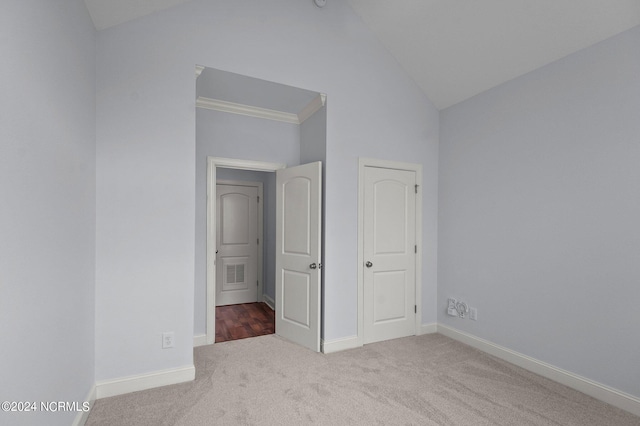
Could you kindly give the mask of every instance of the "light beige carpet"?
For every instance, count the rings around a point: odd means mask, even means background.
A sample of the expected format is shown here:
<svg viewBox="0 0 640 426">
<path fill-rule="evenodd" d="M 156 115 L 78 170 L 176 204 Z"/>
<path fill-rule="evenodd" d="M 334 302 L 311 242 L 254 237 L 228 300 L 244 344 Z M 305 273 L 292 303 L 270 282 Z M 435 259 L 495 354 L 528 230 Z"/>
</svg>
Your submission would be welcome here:
<svg viewBox="0 0 640 426">
<path fill-rule="evenodd" d="M 433 334 L 372 344 L 361 348 L 327 355 L 317 354 L 272 335 L 195 348 L 196 381 L 98 400 L 91 411 L 87 425 L 307 425 L 511 425 L 640 425 L 640 418 L 476 350 L 439 334 Z"/>
</svg>

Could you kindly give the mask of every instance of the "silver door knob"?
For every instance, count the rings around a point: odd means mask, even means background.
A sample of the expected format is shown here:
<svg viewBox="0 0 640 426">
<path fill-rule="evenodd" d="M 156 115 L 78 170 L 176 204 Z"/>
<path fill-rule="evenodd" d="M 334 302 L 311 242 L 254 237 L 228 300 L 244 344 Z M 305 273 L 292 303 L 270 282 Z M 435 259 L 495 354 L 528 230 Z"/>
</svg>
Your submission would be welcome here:
<svg viewBox="0 0 640 426">
<path fill-rule="evenodd" d="M 365 265 L 367 268 L 371 268 L 373 266 L 372 262 L 368 261 L 365 264 Z"/>
<path fill-rule="evenodd" d="M 317 267 L 316 263 L 313 263 L 309 265 L 310 269 L 317 269 Z"/>
</svg>

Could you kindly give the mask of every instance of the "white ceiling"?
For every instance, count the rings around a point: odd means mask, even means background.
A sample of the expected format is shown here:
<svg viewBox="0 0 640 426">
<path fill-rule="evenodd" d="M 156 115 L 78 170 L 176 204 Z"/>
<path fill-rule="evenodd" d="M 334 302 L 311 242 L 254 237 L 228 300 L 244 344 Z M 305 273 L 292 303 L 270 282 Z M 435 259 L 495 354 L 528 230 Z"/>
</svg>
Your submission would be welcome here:
<svg viewBox="0 0 640 426">
<path fill-rule="evenodd" d="M 373 0 L 348 0 L 354 9 L 439 109 L 443 109 L 516 77 L 640 24 L 640 0 Z"/>
<path fill-rule="evenodd" d="M 640 24 L 640 0 L 347 0 L 351 6 L 439 109 L 443 109 L 516 77 Z M 190 0 L 85 0 L 97 30 L 101 30 Z M 326 7 L 331 7 L 331 2 L 344 0 L 328 0 Z"/>
</svg>

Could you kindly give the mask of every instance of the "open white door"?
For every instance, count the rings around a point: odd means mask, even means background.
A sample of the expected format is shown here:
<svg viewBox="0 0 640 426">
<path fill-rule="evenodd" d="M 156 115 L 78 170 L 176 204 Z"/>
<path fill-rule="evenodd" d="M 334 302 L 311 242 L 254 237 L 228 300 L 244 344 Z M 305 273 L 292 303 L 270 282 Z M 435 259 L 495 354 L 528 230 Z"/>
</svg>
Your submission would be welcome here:
<svg viewBox="0 0 640 426">
<path fill-rule="evenodd" d="M 276 171 L 276 216 L 276 334 L 317 352 L 320 351 L 321 251 L 321 212 L 322 176 L 321 161 Z"/>
</svg>

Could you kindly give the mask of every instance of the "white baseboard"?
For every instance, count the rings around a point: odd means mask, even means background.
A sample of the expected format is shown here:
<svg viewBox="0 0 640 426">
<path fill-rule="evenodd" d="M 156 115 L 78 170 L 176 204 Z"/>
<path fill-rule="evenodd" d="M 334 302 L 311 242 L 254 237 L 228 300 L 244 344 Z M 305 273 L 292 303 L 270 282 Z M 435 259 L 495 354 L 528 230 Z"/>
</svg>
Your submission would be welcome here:
<svg viewBox="0 0 640 426">
<path fill-rule="evenodd" d="M 195 367 L 193 365 L 183 367 L 174 369 L 158 371 L 150 373 L 111 380 L 103 381 L 96 383 L 96 398 L 99 399 L 163 386 L 195 380 Z"/>
<path fill-rule="evenodd" d="M 263 295 L 263 300 L 271 309 L 275 311 L 275 300 L 270 297 L 267 295 Z"/>
<path fill-rule="evenodd" d="M 193 345 L 195 347 L 207 345 L 207 338 L 206 334 L 200 334 L 202 335 L 198 335 L 194 336 L 194 340 Z"/>
<path fill-rule="evenodd" d="M 636 415 L 640 416 L 640 399 L 626 393 L 588 379 L 525 355 L 450 327 L 438 324 L 437 332 L 523 368 L 586 394 Z"/>
<path fill-rule="evenodd" d="M 417 335 L 419 335 L 432 334 L 437 333 L 437 323 L 432 323 L 428 324 L 423 324 L 421 325 Z"/>
<path fill-rule="evenodd" d="M 78 401 L 82 404 L 84 402 L 89 402 L 90 406 L 89 410 L 85 412 L 83 411 L 78 412 L 73 422 L 72 421 L 72 426 L 84 426 L 88 418 L 90 412 L 96 399 L 96 387 L 94 384 L 89 391 L 88 395 L 86 397 L 83 401 Z"/>
<path fill-rule="evenodd" d="M 362 345 L 357 336 L 348 337 L 327 341 L 322 340 L 321 344 L 323 353 L 327 354 L 354 348 L 361 347 Z"/>
<path fill-rule="evenodd" d="M 356 335 L 348 337 L 327 341 L 322 340 L 321 344 L 322 348 L 322 352 L 326 354 L 355 348 L 363 346 Z M 417 335 L 432 334 L 437 332 L 437 323 L 432 323 L 430 324 L 423 324 L 418 331 Z"/>
</svg>

